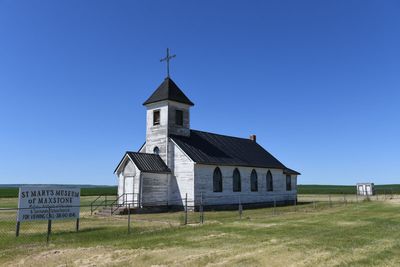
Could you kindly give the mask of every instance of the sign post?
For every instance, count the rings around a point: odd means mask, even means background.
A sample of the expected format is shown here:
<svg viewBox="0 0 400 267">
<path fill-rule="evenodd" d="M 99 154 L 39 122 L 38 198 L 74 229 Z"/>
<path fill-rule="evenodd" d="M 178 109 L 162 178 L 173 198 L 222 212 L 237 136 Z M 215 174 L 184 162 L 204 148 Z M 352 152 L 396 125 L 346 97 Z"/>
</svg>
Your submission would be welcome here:
<svg viewBox="0 0 400 267">
<path fill-rule="evenodd" d="M 47 245 L 49 242 L 51 231 L 52 222 L 51 217 L 51 209 L 49 206 L 48 211 L 49 209 L 48 214 L 48 221 L 47 236 Z"/>
</svg>

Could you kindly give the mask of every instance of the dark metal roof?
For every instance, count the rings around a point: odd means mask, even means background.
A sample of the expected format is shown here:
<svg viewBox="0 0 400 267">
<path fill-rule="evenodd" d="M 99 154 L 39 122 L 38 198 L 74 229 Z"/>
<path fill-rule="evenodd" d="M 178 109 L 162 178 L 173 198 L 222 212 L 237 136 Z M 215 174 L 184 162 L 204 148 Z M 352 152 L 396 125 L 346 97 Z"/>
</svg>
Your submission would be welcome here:
<svg viewBox="0 0 400 267">
<path fill-rule="evenodd" d="M 285 169 L 284 170 L 284 174 L 287 174 L 292 175 L 292 174 L 296 175 L 300 175 L 300 173 L 294 170 L 287 168 Z"/>
<path fill-rule="evenodd" d="M 281 169 L 292 174 L 301 174 L 289 169 L 285 166 L 261 146 L 256 142 L 249 139 L 240 138 L 228 136 L 193 130 L 191 130 L 189 137 L 173 135 L 170 136 L 175 143 L 196 163 L 215 165 L 244 166 L 250 167 L 273 168 Z"/>
<path fill-rule="evenodd" d="M 126 154 L 134 163 L 140 171 L 144 172 L 157 173 L 170 173 L 171 171 L 164 162 L 159 155 L 153 154 L 134 152 L 127 151 Z M 116 172 L 125 157 L 125 156 L 123 158 L 118 165 L 114 172 Z"/>
<path fill-rule="evenodd" d="M 182 91 L 173 81 L 171 78 L 167 77 L 163 82 L 156 90 L 143 104 L 144 105 L 161 101 L 166 100 L 171 100 L 193 106 L 194 105 Z"/>
<path fill-rule="evenodd" d="M 159 173 L 168 173 L 172 172 L 170 170 L 160 156 L 156 154 L 143 153 L 135 152 L 127 152 L 128 155 L 132 160 L 138 168 L 139 170 L 144 172 Z"/>
</svg>

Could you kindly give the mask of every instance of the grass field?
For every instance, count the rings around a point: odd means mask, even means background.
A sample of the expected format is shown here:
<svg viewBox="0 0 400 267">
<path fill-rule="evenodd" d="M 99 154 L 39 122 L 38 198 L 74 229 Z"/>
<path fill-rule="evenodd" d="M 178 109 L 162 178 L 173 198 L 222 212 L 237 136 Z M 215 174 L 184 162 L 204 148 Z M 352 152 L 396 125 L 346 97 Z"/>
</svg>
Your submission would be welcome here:
<svg viewBox="0 0 400 267">
<path fill-rule="evenodd" d="M 132 232 L 127 234 L 127 216 L 118 216 L 107 218 L 90 217 L 86 211 L 82 215 L 82 230 L 78 233 L 73 232 L 73 221 L 56 222 L 50 245 L 44 244 L 46 223 L 41 222 L 41 227 L 23 228 L 30 231 L 24 232 L 17 240 L 12 234 L 15 223 L 10 224 L 5 218 L 6 214 L 0 215 L 0 229 L 10 229 L 10 235 L 5 235 L 0 231 L 0 265 L 20 266 L 24 265 L 35 266 L 81 266 L 161 266 L 302 266 L 400 266 L 400 198 L 387 200 L 352 202 L 345 205 L 337 202 L 332 208 L 325 203 L 319 201 L 316 207 L 311 204 L 299 205 L 296 210 L 292 207 L 281 207 L 276 210 L 277 215 L 273 215 L 271 208 L 245 210 L 241 220 L 235 211 L 215 212 L 205 212 L 205 225 L 195 224 L 182 226 L 182 213 L 153 214 L 132 216 Z M 189 221 L 196 221 L 198 214 L 192 213 Z M 327 196 L 319 195 L 315 199 L 325 200 Z M 306 195 L 307 200 L 314 197 Z"/>
</svg>

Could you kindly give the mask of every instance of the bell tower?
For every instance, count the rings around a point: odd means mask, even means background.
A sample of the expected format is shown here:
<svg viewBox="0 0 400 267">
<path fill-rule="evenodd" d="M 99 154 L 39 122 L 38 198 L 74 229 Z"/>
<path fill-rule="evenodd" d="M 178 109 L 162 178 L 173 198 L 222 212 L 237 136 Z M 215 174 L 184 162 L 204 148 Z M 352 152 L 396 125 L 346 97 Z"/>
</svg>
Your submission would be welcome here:
<svg viewBox="0 0 400 267">
<path fill-rule="evenodd" d="M 190 136 L 190 108 L 194 105 L 170 77 L 167 77 L 155 91 L 143 104 L 146 108 L 146 139 L 145 152 L 159 154 L 162 159 L 169 165 L 167 161 L 169 136 L 172 135 Z"/>
</svg>

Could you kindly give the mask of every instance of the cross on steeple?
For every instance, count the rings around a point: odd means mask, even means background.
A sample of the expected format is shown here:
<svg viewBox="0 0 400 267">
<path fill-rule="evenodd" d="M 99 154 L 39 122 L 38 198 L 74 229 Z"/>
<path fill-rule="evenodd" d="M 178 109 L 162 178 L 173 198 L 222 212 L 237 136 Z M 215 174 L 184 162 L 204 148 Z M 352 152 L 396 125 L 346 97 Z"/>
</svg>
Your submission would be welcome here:
<svg viewBox="0 0 400 267">
<path fill-rule="evenodd" d="M 169 68 L 169 63 L 171 59 L 176 57 L 176 55 L 175 54 L 170 56 L 169 53 L 169 48 L 167 48 L 167 54 L 165 58 L 160 59 L 160 62 L 166 61 L 167 65 L 167 76 L 169 79 L 170 75 Z"/>
</svg>

